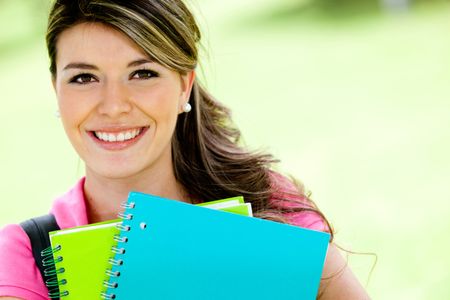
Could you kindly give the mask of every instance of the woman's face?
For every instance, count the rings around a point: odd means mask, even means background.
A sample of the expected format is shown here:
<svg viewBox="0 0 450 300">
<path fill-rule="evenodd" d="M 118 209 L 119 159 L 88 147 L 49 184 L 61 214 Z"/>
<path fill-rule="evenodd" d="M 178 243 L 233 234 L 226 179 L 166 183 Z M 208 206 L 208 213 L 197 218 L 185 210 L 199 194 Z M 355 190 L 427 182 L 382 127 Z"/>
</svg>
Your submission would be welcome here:
<svg viewBox="0 0 450 300">
<path fill-rule="evenodd" d="M 124 178 L 141 175 L 148 171 L 159 173 L 166 172 L 171 166 L 171 140 L 179 113 L 189 97 L 194 77 L 194 72 L 182 75 L 150 60 L 146 54 L 131 40 L 122 33 L 104 25 L 96 23 L 82 23 L 64 31 L 59 37 L 57 45 L 57 55 L 56 59 L 57 73 L 54 83 L 62 121 L 67 135 L 73 146 L 86 165 L 86 171 L 110 178 Z"/>
</svg>

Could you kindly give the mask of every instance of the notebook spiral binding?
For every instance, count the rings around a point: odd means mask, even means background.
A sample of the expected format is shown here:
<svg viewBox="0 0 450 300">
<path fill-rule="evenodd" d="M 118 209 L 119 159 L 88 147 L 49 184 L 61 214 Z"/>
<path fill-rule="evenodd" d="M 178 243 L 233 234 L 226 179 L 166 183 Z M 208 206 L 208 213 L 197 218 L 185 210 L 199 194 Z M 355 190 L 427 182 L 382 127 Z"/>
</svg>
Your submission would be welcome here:
<svg viewBox="0 0 450 300">
<path fill-rule="evenodd" d="M 60 244 L 55 247 L 49 247 L 45 249 L 41 252 L 43 266 L 47 268 L 43 270 L 45 277 L 48 277 L 45 283 L 49 290 L 48 295 L 50 299 L 58 299 L 69 295 L 69 292 L 66 290 L 59 289 L 66 284 L 67 284 L 67 280 L 65 279 L 58 280 L 57 274 L 62 274 L 66 271 L 63 267 L 56 269 L 56 263 L 63 262 L 63 256 L 55 256 L 62 248 Z"/>
<path fill-rule="evenodd" d="M 111 266 L 111 268 L 106 271 L 106 275 L 110 278 L 115 278 L 120 277 L 120 270 L 118 270 L 123 264 L 123 260 L 121 259 L 110 258 L 108 261 Z M 117 242 L 117 246 L 112 246 L 111 251 L 115 254 L 115 258 L 118 255 L 125 255 L 125 249 L 118 246 L 122 243 L 127 243 L 129 239 L 125 236 L 116 234 L 113 240 Z M 102 285 L 108 289 L 114 289 L 118 287 L 118 283 L 111 280 L 105 280 Z M 113 293 L 109 294 L 105 291 L 101 293 L 101 299 L 115 299 L 117 296 Z M 123 232 L 127 232 L 131 230 L 131 227 L 128 225 L 123 225 L 119 223 L 116 226 L 116 228 Z M 123 220 L 131 220 L 134 216 L 131 214 L 119 213 L 118 217 Z M 128 209 L 133 209 L 135 206 L 134 202 L 128 203 L 125 202 L 121 204 L 121 208 Z"/>
</svg>

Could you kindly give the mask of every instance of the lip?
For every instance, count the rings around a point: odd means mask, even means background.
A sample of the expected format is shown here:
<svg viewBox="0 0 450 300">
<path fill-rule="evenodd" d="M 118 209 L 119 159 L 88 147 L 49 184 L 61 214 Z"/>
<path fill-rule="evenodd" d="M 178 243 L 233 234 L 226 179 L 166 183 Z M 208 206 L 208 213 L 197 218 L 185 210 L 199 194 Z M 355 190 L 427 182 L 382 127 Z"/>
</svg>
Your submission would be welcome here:
<svg viewBox="0 0 450 300">
<path fill-rule="evenodd" d="M 112 127 L 99 130 L 95 130 L 97 131 L 113 133 L 135 129 L 141 129 L 141 133 L 132 139 L 124 141 L 108 142 L 99 139 L 95 136 L 94 131 L 86 131 L 91 138 L 94 142 L 96 144 L 101 148 L 105 150 L 114 151 L 118 151 L 123 150 L 132 146 L 138 142 L 144 135 L 148 130 L 149 126 L 144 127 L 122 128 Z"/>
</svg>

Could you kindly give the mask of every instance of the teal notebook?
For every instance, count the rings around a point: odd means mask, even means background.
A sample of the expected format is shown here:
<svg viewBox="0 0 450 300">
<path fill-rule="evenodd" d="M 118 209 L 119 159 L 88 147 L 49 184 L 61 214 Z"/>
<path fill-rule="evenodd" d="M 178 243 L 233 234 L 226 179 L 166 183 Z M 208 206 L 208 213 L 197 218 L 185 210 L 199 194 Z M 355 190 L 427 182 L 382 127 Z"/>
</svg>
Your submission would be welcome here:
<svg viewBox="0 0 450 300">
<path fill-rule="evenodd" d="M 128 300 L 139 299 L 201 300 L 278 299 L 315 299 L 317 294 L 330 236 L 326 233 L 309 230 L 285 224 L 213 210 L 159 197 L 132 192 L 125 207 L 121 236 L 125 242 L 120 242 L 115 249 L 114 263 L 107 272 L 109 276 L 108 287 L 102 296 L 106 299 Z"/>
</svg>

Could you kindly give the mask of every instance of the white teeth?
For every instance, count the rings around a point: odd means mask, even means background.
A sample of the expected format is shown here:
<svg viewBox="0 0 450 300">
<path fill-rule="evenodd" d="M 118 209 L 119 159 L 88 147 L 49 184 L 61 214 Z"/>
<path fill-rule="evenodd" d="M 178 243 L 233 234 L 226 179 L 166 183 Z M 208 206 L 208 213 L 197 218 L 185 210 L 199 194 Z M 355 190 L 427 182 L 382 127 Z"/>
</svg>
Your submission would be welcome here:
<svg viewBox="0 0 450 300">
<path fill-rule="evenodd" d="M 117 141 L 121 142 L 124 141 L 125 137 L 125 134 L 121 133 L 117 136 Z"/>
<path fill-rule="evenodd" d="M 132 130 L 115 133 L 109 133 L 97 131 L 94 132 L 95 136 L 99 139 L 103 141 L 110 142 L 121 142 L 135 138 L 136 136 L 140 134 L 141 130 L 142 129 L 136 129 Z"/>
<path fill-rule="evenodd" d="M 111 142 L 115 142 L 116 140 L 116 136 L 114 134 L 110 133 L 108 136 L 108 141 Z"/>
</svg>

